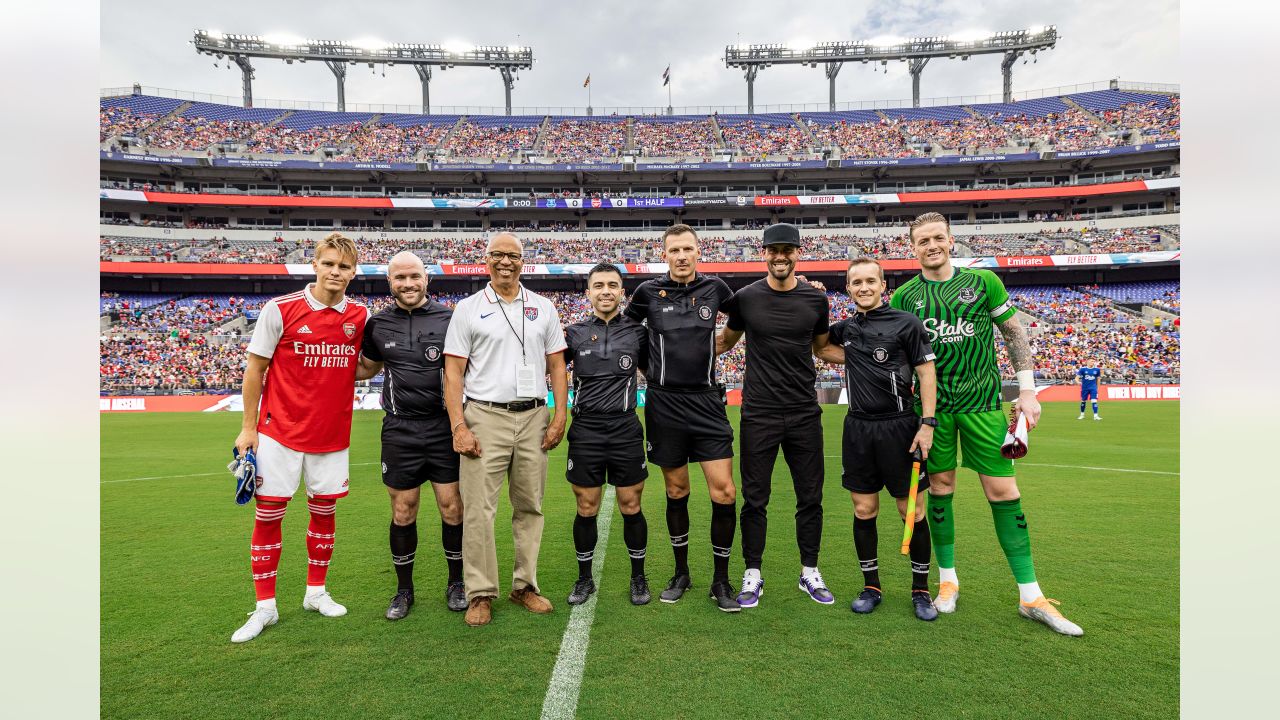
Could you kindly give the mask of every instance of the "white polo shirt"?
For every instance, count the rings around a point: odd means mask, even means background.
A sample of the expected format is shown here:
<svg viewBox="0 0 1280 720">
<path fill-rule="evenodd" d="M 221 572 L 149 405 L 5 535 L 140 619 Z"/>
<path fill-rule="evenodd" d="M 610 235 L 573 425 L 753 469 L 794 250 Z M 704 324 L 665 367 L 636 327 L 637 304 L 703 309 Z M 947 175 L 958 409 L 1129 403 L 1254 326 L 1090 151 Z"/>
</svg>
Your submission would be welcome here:
<svg viewBox="0 0 1280 720">
<path fill-rule="evenodd" d="M 517 298 L 511 304 L 502 300 L 489 284 L 481 291 L 460 301 L 456 306 L 446 335 L 444 354 L 468 359 L 463 388 L 466 398 L 495 402 L 509 402 L 527 398 L 517 397 L 517 368 L 523 361 L 532 368 L 538 393 L 534 397 L 542 400 L 546 395 L 546 356 L 563 351 L 567 348 L 558 312 L 549 300 L 520 286 Z"/>
</svg>

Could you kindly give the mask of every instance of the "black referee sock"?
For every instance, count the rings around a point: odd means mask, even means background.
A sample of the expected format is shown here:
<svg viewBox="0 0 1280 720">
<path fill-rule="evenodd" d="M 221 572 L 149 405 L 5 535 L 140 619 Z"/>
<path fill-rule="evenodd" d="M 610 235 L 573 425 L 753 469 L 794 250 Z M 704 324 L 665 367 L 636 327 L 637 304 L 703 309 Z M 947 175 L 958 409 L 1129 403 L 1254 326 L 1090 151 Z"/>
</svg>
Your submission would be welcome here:
<svg viewBox="0 0 1280 720">
<path fill-rule="evenodd" d="M 728 565 L 737 522 L 737 517 L 734 503 L 723 504 L 712 501 L 712 512 L 710 532 L 714 563 L 713 576 L 713 581 L 728 581 Z"/>
<path fill-rule="evenodd" d="M 863 519 L 855 516 L 854 521 L 854 539 L 856 551 L 864 578 L 864 585 L 869 587 L 880 588 L 880 581 L 878 575 L 878 531 L 876 518 Z"/>
<path fill-rule="evenodd" d="M 441 520 L 442 545 L 448 568 L 448 583 L 462 582 L 462 546 L 463 524 L 451 525 Z"/>
<path fill-rule="evenodd" d="M 928 582 L 930 566 L 930 558 L 932 550 L 931 539 L 929 535 L 928 522 L 927 518 L 921 518 L 914 526 L 912 538 L 909 548 L 909 554 L 912 570 L 912 590 L 928 590 Z"/>
<path fill-rule="evenodd" d="M 416 521 L 404 526 L 396 525 L 393 520 L 390 526 L 389 538 L 391 556 L 397 576 L 398 590 L 404 590 L 413 591 L 413 568 L 418 540 Z"/>
<path fill-rule="evenodd" d="M 592 563 L 598 536 L 597 531 L 597 520 L 596 516 L 585 517 L 578 513 L 575 517 L 573 528 L 573 536 L 579 569 L 579 580 L 591 579 L 592 575 Z"/>
<path fill-rule="evenodd" d="M 688 563 L 688 538 L 690 523 L 688 511 L 689 495 L 679 498 L 672 498 L 668 496 L 666 508 L 666 520 L 673 551 L 675 563 L 675 575 L 690 575 Z"/>
<path fill-rule="evenodd" d="M 642 511 L 630 515 L 626 514 L 622 515 L 624 525 L 623 536 L 631 561 L 631 573 L 633 578 L 644 574 L 644 566 L 646 551 L 648 530 L 647 523 Z"/>
</svg>

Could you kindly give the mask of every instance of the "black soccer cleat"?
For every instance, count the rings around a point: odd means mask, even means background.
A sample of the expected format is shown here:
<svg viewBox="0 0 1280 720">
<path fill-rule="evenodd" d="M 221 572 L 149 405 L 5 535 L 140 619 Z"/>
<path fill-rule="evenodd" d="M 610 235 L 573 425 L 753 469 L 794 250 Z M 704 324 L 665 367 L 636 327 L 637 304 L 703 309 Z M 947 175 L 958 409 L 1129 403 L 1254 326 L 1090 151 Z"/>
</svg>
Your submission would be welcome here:
<svg viewBox="0 0 1280 720">
<path fill-rule="evenodd" d="M 463 581 L 455 581 L 448 583 L 446 590 L 446 599 L 447 607 L 450 611 L 461 612 L 468 610 L 468 603 L 466 595 L 465 586 Z"/>
<path fill-rule="evenodd" d="M 630 597 L 632 605 L 647 605 L 651 600 L 651 595 L 646 576 L 642 574 L 632 577 L 630 584 Z"/>
<path fill-rule="evenodd" d="M 938 617 L 938 613 L 927 590 L 914 590 L 912 593 L 912 600 L 915 615 L 918 619 L 926 621 L 933 621 Z"/>
<path fill-rule="evenodd" d="M 879 589 L 871 587 L 865 587 L 851 604 L 851 610 L 856 613 L 863 614 L 869 614 L 882 602 L 882 594 Z"/>
<path fill-rule="evenodd" d="M 412 590 L 404 589 L 400 589 L 393 598 L 387 610 L 385 615 L 388 620 L 397 620 L 402 619 L 409 614 L 410 609 L 414 603 L 414 595 Z"/>
<path fill-rule="evenodd" d="M 711 599 L 715 600 L 719 610 L 726 612 L 740 612 L 741 608 L 739 603 L 735 598 L 735 593 L 727 580 L 719 580 L 713 582 L 711 586 L 709 595 Z"/>
<path fill-rule="evenodd" d="M 575 583 L 573 590 L 569 595 L 567 599 L 568 604 L 573 605 L 579 605 L 586 602 L 596 591 L 596 587 L 593 578 L 580 578 Z"/>
<path fill-rule="evenodd" d="M 665 603 L 671 604 L 679 601 L 685 592 L 692 587 L 691 577 L 687 574 L 677 574 L 672 577 L 667 586 L 660 595 L 660 600 Z"/>
</svg>

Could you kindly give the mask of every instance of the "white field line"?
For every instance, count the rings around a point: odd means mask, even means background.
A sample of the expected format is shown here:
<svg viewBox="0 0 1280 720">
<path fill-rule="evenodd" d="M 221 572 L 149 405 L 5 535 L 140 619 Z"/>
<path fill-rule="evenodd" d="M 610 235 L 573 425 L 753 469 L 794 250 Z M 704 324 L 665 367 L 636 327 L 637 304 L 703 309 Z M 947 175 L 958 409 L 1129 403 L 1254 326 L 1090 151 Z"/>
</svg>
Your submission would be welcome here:
<svg viewBox="0 0 1280 720">
<path fill-rule="evenodd" d="M 131 482 L 199 477 L 207 477 L 221 475 L 229 475 L 230 473 L 226 471 L 221 472 L 201 473 L 194 474 L 174 475 L 156 476 L 129 478 L 100 481 L 100 484 Z M 364 462 L 360 463 L 350 463 L 351 466 L 363 466 L 379 464 L 374 462 Z"/>
<path fill-rule="evenodd" d="M 544 700 L 541 715 L 542 720 L 561 720 L 575 717 L 593 620 L 599 593 L 594 593 L 585 603 L 573 607 Z M 612 485 L 606 487 L 598 513 L 598 542 L 592 570 L 595 583 L 599 586 L 605 560 L 615 492 Z"/>
</svg>

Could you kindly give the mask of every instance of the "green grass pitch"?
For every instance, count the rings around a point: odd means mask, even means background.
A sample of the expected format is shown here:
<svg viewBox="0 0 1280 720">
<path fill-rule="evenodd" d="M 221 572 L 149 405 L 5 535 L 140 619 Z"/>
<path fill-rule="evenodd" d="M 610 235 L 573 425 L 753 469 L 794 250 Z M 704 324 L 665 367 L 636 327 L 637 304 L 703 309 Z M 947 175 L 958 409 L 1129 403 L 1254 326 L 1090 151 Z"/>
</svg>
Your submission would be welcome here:
<svg viewBox="0 0 1280 720">
<path fill-rule="evenodd" d="M 842 407 L 826 407 L 825 520 L 821 568 L 838 602 L 820 607 L 795 588 L 799 570 L 793 519 L 794 495 L 781 457 L 775 472 L 761 606 L 733 616 L 718 612 L 705 596 L 710 574 L 709 503 L 701 475 L 694 469 L 690 552 L 695 588 L 674 606 L 655 598 L 672 572 L 660 473 L 652 469 L 644 504 L 651 532 L 647 567 L 655 602 L 634 608 L 627 599 L 629 566 L 616 509 L 576 712 L 583 718 L 718 718 L 741 713 L 764 719 L 817 714 L 828 717 L 1172 717 L 1178 712 L 1178 402 L 1102 403 L 1103 422 L 1077 421 L 1075 403 L 1050 403 L 1019 473 L 1040 584 L 1087 633 L 1080 639 L 1062 637 L 1016 614 L 1017 590 L 1000 551 L 976 476 L 961 469 L 956 502 L 958 567 L 963 589 L 958 612 L 924 624 L 910 614 L 908 561 L 897 553 L 902 529 L 883 495 L 880 552 L 885 602 L 871 616 L 855 616 L 847 606 L 862 585 L 852 544 L 852 505 L 840 482 L 839 446 Z M 389 504 L 378 474 L 380 412 L 359 412 L 353 428 L 351 495 L 338 504 L 336 550 L 327 585 L 350 614 L 334 620 L 300 610 L 305 578 L 305 505 L 294 501 L 284 522 L 284 550 L 279 576 L 280 623 L 246 646 L 228 642 L 254 604 L 247 553 L 253 510 L 233 504 L 233 480 L 224 471 L 240 414 L 114 414 L 101 417 L 101 712 L 107 718 L 307 718 L 538 717 L 570 612 L 564 600 L 577 573 L 571 535 L 574 501 L 564 477 L 565 446 L 552 453 L 544 510 L 546 516 L 539 579 L 557 611 L 536 617 L 500 598 L 492 626 L 472 630 L 444 607 L 438 515 L 427 497 L 419 518 L 418 602 L 408 619 L 392 624 L 382 617 L 396 584 L 387 546 Z M 497 525 L 504 596 L 510 585 L 511 541 L 505 497 Z M 735 588 L 742 575 L 739 535 L 729 571 Z"/>
</svg>

